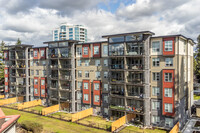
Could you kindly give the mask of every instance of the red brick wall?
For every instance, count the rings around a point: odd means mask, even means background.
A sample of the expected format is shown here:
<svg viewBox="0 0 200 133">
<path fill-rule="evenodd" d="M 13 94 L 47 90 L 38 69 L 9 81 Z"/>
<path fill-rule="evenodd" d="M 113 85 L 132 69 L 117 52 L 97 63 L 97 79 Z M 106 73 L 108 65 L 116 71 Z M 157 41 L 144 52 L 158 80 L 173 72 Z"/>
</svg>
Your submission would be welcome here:
<svg viewBox="0 0 200 133">
<path fill-rule="evenodd" d="M 96 80 L 94 81 L 93 82 L 93 104 L 96 105 L 100 106 L 101 104 L 101 91 L 102 93 L 101 88 L 101 81 L 100 80 Z M 95 90 L 95 83 L 98 83 L 100 87 L 99 86 L 99 90 Z M 99 102 L 95 102 L 95 95 L 98 95 L 99 97 Z"/>
<path fill-rule="evenodd" d="M 83 87 L 83 103 L 90 104 L 91 104 L 91 87 L 90 80 L 83 80 L 82 84 L 83 83 L 82 85 Z M 84 98 L 84 94 L 88 94 L 88 101 L 85 101 Z M 88 83 L 88 89 L 84 89 L 84 83 Z"/>
<path fill-rule="evenodd" d="M 87 58 L 90 57 L 90 53 L 91 53 L 90 49 L 90 45 L 89 44 L 85 44 L 83 45 L 82 46 L 82 56 L 83 58 Z M 88 49 L 88 54 L 86 55 L 84 55 L 84 47 L 87 47 Z"/>
</svg>

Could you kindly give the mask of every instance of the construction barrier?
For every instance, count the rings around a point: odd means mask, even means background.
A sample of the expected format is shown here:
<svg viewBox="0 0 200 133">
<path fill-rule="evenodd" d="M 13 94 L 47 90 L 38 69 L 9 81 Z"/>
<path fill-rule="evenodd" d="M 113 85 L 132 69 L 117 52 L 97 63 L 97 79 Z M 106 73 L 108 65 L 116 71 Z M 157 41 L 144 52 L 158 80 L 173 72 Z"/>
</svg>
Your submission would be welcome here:
<svg viewBox="0 0 200 133">
<path fill-rule="evenodd" d="M 89 108 L 89 109 L 84 110 L 74 114 L 72 114 L 72 122 L 78 121 L 79 120 L 88 116 L 93 115 L 93 108 Z"/>
<path fill-rule="evenodd" d="M 31 107 L 39 105 L 42 105 L 42 102 L 40 98 L 39 100 L 37 100 L 26 102 L 19 104 L 18 105 L 18 110 L 20 110 Z"/>
<path fill-rule="evenodd" d="M 5 100 L 0 100 L 0 106 L 14 103 L 23 101 L 23 97 L 17 97 L 19 98 L 15 97 L 14 98 L 4 99 Z"/>
<path fill-rule="evenodd" d="M 177 123 L 172 129 L 169 133 L 178 133 L 179 129 L 179 122 L 177 122 Z"/>
<path fill-rule="evenodd" d="M 4 95 L 0 95 L 0 99 L 2 99 L 6 97 Z"/>
<path fill-rule="evenodd" d="M 111 130 L 112 132 L 116 130 L 125 124 L 127 123 L 125 122 L 128 122 L 132 120 L 132 119 L 136 117 L 136 115 L 134 114 L 128 114 L 124 116 L 113 122 L 112 121 Z"/>
<path fill-rule="evenodd" d="M 59 104 L 52 106 L 42 109 L 42 115 L 46 115 L 54 112 L 59 111 Z"/>
</svg>

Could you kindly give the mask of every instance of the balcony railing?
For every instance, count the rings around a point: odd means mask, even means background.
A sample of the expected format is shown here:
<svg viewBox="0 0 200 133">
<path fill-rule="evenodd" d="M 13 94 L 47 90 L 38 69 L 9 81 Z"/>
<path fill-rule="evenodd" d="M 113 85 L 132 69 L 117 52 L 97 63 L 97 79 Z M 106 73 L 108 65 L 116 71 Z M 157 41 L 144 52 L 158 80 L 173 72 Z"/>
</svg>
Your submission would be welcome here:
<svg viewBox="0 0 200 133">
<path fill-rule="evenodd" d="M 111 67 L 111 69 L 124 69 L 124 65 L 118 64 L 112 64 Z"/>
<path fill-rule="evenodd" d="M 63 58 L 67 58 L 71 57 L 71 53 L 63 53 L 59 55 L 61 56 L 59 57 Z"/>
<path fill-rule="evenodd" d="M 117 50 L 113 50 L 109 51 L 109 56 L 120 56 L 124 55 L 124 49 L 119 49 Z"/>
<path fill-rule="evenodd" d="M 62 64 L 58 67 L 62 69 L 67 69 L 71 68 L 71 65 L 64 64 L 63 66 Z"/>
<path fill-rule="evenodd" d="M 140 69 L 138 70 L 143 69 L 143 65 L 141 64 L 135 64 L 137 65 L 133 64 L 127 64 L 129 70 L 130 69 L 134 69 L 135 70 Z"/>
<path fill-rule="evenodd" d="M 139 98 L 144 98 L 146 96 L 142 93 L 138 93 L 140 94 L 136 93 L 128 93 L 128 96 Z"/>
<path fill-rule="evenodd" d="M 124 79 L 117 78 L 113 78 L 112 77 L 111 82 L 115 83 L 120 82 L 124 82 Z"/>
<path fill-rule="evenodd" d="M 128 51 L 127 50 L 126 55 L 144 55 L 144 52 L 142 51 L 139 52 L 135 51 Z"/>
<path fill-rule="evenodd" d="M 57 64 L 55 65 L 50 65 L 51 69 L 58 69 L 58 65 Z"/>
<path fill-rule="evenodd" d="M 142 84 L 143 83 L 143 79 L 141 78 L 136 79 L 128 77 L 129 78 L 127 78 L 129 83 L 138 84 Z"/>
<path fill-rule="evenodd" d="M 122 110 L 123 112 L 125 110 L 125 106 L 112 104 L 111 106 L 110 104 L 110 109 Z"/>
<path fill-rule="evenodd" d="M 50 75 L 50 78 L 55 79 L 59 78 L 58 77 L 58 75 Z"/>
<path fill-rule="evenodd" d="M 62 80 L 71 80 L 73 78 L 69 75 L 61 75 L 60 78 Z"/>
<path fill-rule="evenodd" d="M 124 91 L 115 90 L 111 90 L 111 94 L 115 95 L 124 96 Z"/>
<path fill-rule="evenodd" d="M 139 113 L 144 113 L 143 107 L 142 106 L 138 108 L 132 105 L 128 105 L 127 107 L 126 105 L 126 111 L 131 111 Z"/>
<path fill-rule="evenodd" d="M 17 68 L 26 68 L 26 65 L 24 64 L 21 64 L 17 65 Z"/>
<path fill-rule="evenodd" d="M 50 56 L 52 58 L 58 58 L 58 54 L 51 53 Z"/>
</svg>

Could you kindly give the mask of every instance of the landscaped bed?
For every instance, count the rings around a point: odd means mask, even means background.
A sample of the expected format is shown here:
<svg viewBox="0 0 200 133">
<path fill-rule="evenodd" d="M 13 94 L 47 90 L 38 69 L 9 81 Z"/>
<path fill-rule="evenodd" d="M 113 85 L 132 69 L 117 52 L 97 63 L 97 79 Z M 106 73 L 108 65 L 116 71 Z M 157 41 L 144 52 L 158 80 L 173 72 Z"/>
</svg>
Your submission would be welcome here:
<svg viewBox="0 0 200 133">
<path fill-rule="evenodd" d="M 59 118 L 60 120 L 60 118 L 65 120 L 70 121 L 72 117 L 72 114 L 71 113 L 61 112 L 58 112 L 48 115 L 55 118 Z"/>
<path fill-rule="evenodd" d="M 107 120 L 101 117 L 95 116 L 90 116 L 88 117 L 87 117 L 78 121 L 78 123 L 94 127 L 101 128 L 106 130 L 110 130 L 111 127 L 111 123 L 113 123 L 109 121 L 105 121 Z"/>
<path fill-rule="evenodd" d="M 133 133 L 131 132 L 135 133 L 133 132 L 138 133 L 167 133 L 167 131 L 158 129 L 141 129 L 138 127 L 132 126 L 129 126 L 125 127 L 122 131 L 121 129 L 120 133 Z"/>
<path fill-rule="evenodd" d="M 42 112 L 42 109 L 47 107 L 43 106 L 35 106 L 33 107 L 32 107 L 24 109 L 26 111 L 30 111 L 35 113 L 39 113 Z"/>
<path fill-rule="evenodd" d="M 14 104 L 10 104 L 4 105 L 4 106 L 17 109 L 18 107 L 18 103 L 12 103 Z"/>
</svg>

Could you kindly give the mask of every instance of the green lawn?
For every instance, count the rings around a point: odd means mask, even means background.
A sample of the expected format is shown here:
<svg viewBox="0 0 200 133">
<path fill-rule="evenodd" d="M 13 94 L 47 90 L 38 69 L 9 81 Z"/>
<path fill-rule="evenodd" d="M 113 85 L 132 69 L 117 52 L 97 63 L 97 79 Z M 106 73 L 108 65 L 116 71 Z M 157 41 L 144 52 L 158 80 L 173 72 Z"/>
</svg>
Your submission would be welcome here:
<svg viewBox="0 0 200 133">
<path fill-rule="evenodd" d="M 20 123 L 27 120 L 30 121 L 37 122 L 43 125 L 44 130 L 48 132 L 65 133 L 106 133 L 106 131 L 87 127 L 85 126 L 79 125 L 75 123 L 62 121 L 55 119 L 46 117 L 24 112 L 11 109 L 3 108 L 2 109 L 6 115 L 17 115 L 17 114 L 21 115 L 20 119 L 17 121 Z"/>
<path fill-rule="evenodd" d="M 96 116 L 91 116 L 87 117 L 77 122 L 88 125 L 91 125 L 95 127 L 99 127 L 105 129 L 110 128 L 111 127 L 111 123 L 113 122 L 108 121 L 107 122 L 104 118 Z"/>
<path fill-rule="evenodd" d="M 54 113 L 49 116 L 52 116 L 56 118 L 60 118 L 61 117 L 63 119 L 67 120 L 71 120 L 72 116 L 72 114 L 70 113 L 60 112 L 56 112 L 58 113 Z"/>
<path fill-rule="evenodd" d="M 146 129 L 144 130 L 134 126 L 127 126 L 127 127 L 120 131 L 120 133 L 135 133 L 133 132 L 140 133 L 167 133 L 167 131 L 158 129 L 150 130 L 152 129 Z"/>
<path fill-rule="evenodd" d="M 47 108 L 44 106 L 33 106 L 35 107 L 28 108 L 28 110 L 32 110 L 37 111 L 37 112 L 42 111 L 43 108 Z"/>
<path fill-rule="evenodd" d="M 194 100 L 199 100 L 200 98 L 200 96 L 194 95 Z"/>
<path fill-rule="evenodd" d="M 18 108 L 18 103 L 15 103 L 6 105 L 5 106 L 14 108 Z"/>
</svg>

